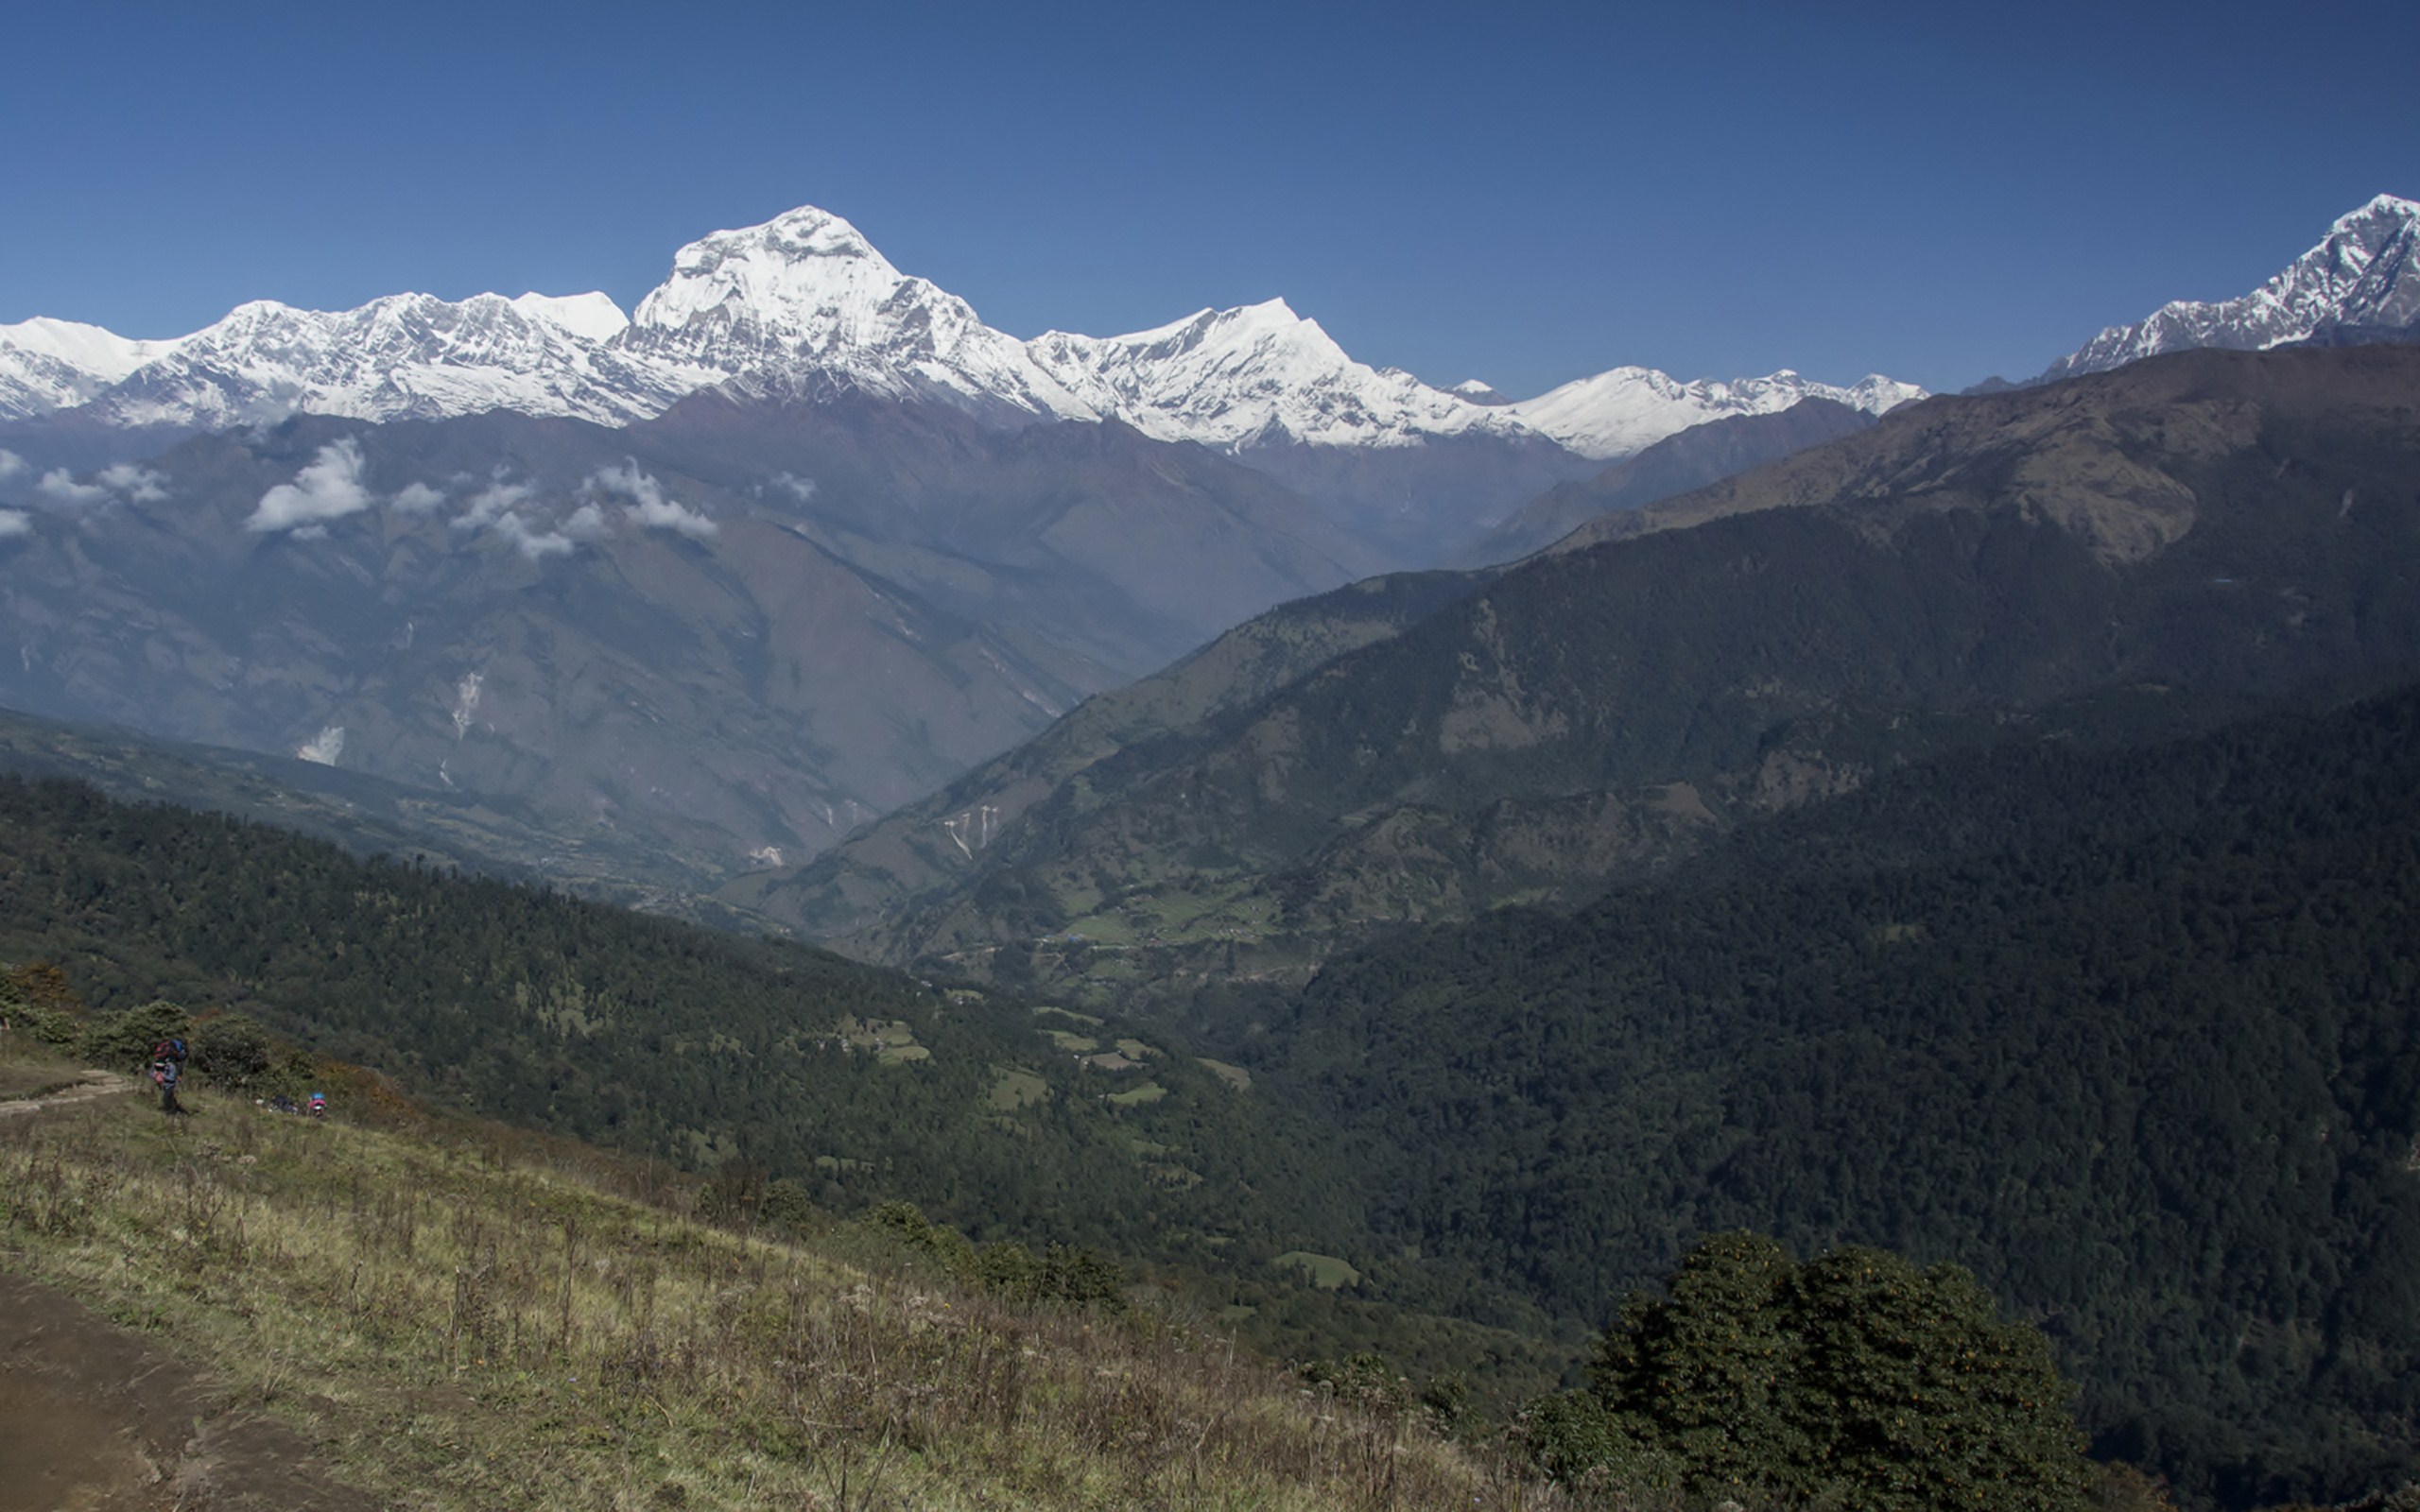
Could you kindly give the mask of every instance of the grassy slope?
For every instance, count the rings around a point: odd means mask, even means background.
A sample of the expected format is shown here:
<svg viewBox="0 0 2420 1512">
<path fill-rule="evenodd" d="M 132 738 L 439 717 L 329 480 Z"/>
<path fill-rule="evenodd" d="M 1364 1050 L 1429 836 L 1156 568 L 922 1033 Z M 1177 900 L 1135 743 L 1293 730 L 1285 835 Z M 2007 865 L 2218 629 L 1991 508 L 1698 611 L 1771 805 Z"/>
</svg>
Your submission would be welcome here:
<svg viewBox="0 0 2420 1512">
<path fill-rule="evenodd" d="M 416 1507 L 857 1506 L 1546 1506 L 1555 1501 L 1424 1432 L 1411 1418 L 1312 1397 L 1249 1353 L 1158 1312 L 1123 1321 L 1063 1310 L 1018 1311 L 915 1271 L 848 1228 L 802 1246 L 735 1235 L 682 1215 L 679 1186 L 658 1184 L 652 1203 L 608 1189 L 646 1184 L 648 1173 L 618 1159 L 487 1127 L 383 1129 L 275 1115 L 202 1091 L 197 1118 L 171 1125 L 135 1097 L 0 1124 L 0 1264 L 50 1283 L 206 1366 L 236 1396 L 302 1430 L 337 1474 L 383 1503 Z"/>
</svg>

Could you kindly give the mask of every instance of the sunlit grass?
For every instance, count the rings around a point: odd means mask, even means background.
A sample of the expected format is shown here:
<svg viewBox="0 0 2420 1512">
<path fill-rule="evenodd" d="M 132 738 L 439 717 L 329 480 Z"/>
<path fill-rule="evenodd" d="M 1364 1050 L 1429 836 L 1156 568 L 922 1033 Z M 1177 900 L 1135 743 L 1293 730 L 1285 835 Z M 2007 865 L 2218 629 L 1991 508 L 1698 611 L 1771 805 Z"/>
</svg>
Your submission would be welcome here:
<svg viewBox="0 0 2420 1512">
<path fill-rule="evenodd" d="M 1433 1435 L 1412 1415 L 1370 1411 L 1317 1395 L 1201 1326 L 1149 1312 L 1121 1318 L 1065 1310 L 1020 1310 L 904 1265 L 893 1252 L 843 1225 L 805 1246 L 727 1232 L 683 1213 L 684 1186 L 608 1158 L 469 1129 L 422 1136 L 271 1113 L 202 1091 L 193 1119 L 172 1123 L 133 1096 L 0 1125 L 0 1258 L 210 1367 L 243 1400 L 302 1429 L 342 1480 L 407 1508 L 904 1507 L 1508 1507 L 1554 1505 L 1554 1494 Z M 655 1185 L 652 1203 L 612 1191 Z"/>
</svg>

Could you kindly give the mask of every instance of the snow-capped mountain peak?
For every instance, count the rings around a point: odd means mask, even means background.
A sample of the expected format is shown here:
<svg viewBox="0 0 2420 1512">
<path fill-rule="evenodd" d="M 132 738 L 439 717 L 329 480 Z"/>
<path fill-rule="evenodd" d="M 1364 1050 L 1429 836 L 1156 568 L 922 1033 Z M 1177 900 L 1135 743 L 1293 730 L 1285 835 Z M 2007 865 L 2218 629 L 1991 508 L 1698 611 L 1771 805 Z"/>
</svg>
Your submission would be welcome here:
<svg viewBox="0 0 2420 1512">
<path fill-rule="evenodd" d="M 1692 425 L 1733 416 L 1779 412 L 1809 397 L 1824 398 L 1877 415 L 1925 394 L 1920 387 L 1873 374 L 1848 388 L 1809 381 L 1787 368 L 1762 378 L 1683 381 L 1651 368 L 1622 367 L 1565 384 L 1540 396 L 1504 405 L 1507 412 L 1585 457 L 1611 459 L 1626 456 Z"/>
<path fill-rule="evenodd" d="M 2218 301 L 2172 301 L 2137 324 L 2111 327 L 2044 372 L 2043 381 L 2103 370 L 2162 352 L 2205 347 L 2253 351 L 2306 339 L 2332 327 L 2403 328 L 2420 321 L 2420 203 L 2383 193 L 2336 220 L 2323 240 L 2258 288 L 2236 298 Z"/>
<path fill-rule="evenodd" d="M 95 325 L 47 318 L 0 326 L 0 418 L 31 416 L 82 404 L 147 363 L 175 350 L 179 340 L 145 340 L 123 337 Z"/>
<path fill-rule="evenodd" d="M 760 226 L 717 232 L 681 249 L 669 278 L 642 301 L 615 345 L 631 355 L 721 378 L 741 378 L 776 387 L 838 383 L 894 397 L 934 396 L 981 413 L 1098 418 L 1036 369 L 1018 340 L 982 324 L 970 304 L 924 279 L 903 274 L 844 218 L 804 206 Z"/>
<path fill-rule="evenodd" d="M 604 294 L 479 296 L 458 301 L 401 293 L 343 312 L 305 311 L 269 301 L 250 301 L 201 332 L 168 342 L 128 342 L 100 329 L 50 320 L 0 328 L 0 420 L 79 405 L 95 419 L 120 424 L 215 427 L 308 412 L 378 421 L 507 409 L 619 424 L 657 414 L 686 394 L 720 385 L 812 396 L 836 390 L 947 403 L 992 423 L 1117 419 L 1150 436 L 1245 454 L 1265 448 L 1401 449 L 1466 434 L 1556 443 L 1587 458 L 1616 458 L 1705 419 L 1784 407 L 1810 392 L 1876 411 L 1919 391 L 1877 377 L 1843 391 L 1784 372 L 1762 379 L 1685 384 L 1651 369 L 1622 367 L 1519 404 L 1478 385 L 1454 392 L 1354 360 L 1320 325 L 1280 300 L 1199 312 L 1163 326 L 1106 338 L 1052 331 L 1027 342 L 983 324 L 967 301 L 896 267 L 844 217 L 808 205 L 752 227 L 713 232 L 679 249 L 667 277 L 627 316 Z"/>
<path fill-rule="evenodd" d="M 1399 446 L 1472 428 L 1502 426 L 1489 410 L 1398 370 L 1374 369 L 1353 360 L 1316 321 L 1297 315 L 1281 298 L 1225 310 L 1206 309 L 1163 327 L 1105 338 L 1051 331 L 1028 344 L 1035 362 L 1072 394 L 1155 437 L 1231 449 L 1269 441 L 1319 445 Z"/>
</svg>

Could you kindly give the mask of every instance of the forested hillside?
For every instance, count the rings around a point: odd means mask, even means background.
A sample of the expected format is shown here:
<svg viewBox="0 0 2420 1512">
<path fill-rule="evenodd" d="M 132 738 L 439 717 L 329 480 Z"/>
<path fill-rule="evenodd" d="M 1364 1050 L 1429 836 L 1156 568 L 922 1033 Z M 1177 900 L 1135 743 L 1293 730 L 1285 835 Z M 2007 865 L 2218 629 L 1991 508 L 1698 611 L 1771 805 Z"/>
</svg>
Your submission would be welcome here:
<svg viewBox="0 0 2420 1512">
<path fill-rule="evenodd" d="M 1599 1314 L 1704 1232 L 1754 1226 L 1804 1247 L 1859 1242 L 1964 1263 L 2055 1338 L 2102 1451 L 2156 1464 L 2191 1492 L 2233 1503 L 2349 1493 L 2420 1471 L 2420 692 L 2324 716 L 2283 718 L 2128 754 L 2025 743 L 1899 774 L 1860 794 L 1752 831 L 1663 886 L 1622 892 L 1572 918 L 1516 910 L 1336 962 L 1267 1036 L 1241 1041 L 1261 1079 L 1332 1115 L 1370 1198 L 1377 1244 L 1418 1250 L 1436 1268 L 1513 1278 L 1558 1308 Z"/>
<path fill-rule="evenodd" d="M 1167 1047 L 1133 1041 L 1131 1070 L 1079 1061 L 1070 1046 L 1114 1049 L 1122 1030 L 942 988 L 801 947 L 731 936 L 511 885 L 354 858 L 328 845 L 229 818 L 114 803 L 76 785 L 0 781 L 0 954 L 58 960 L 101 1007 L 164 996 L 196 1010 L 236 1007 L 325 1053 L 382 1069 L 446 1102 L 707 1168 L 744 1158 L 842 1208 L 893 1196 L 921 1202 L 980 1231 L 1022 1230 L 1110 1245 L 1129 1253 L 1183 1253 L 1184 1235 L 1224 1234 L 1272 1208 L 1244 1184 L 1297 1194 L 1305 1224 L 1327 1226 L 1313 1172 L 1296 1167 L 1293 1141 L 1253 1139 L 1271 1112 Z"/>
<path fill-rule="evenodd" d="M 1903 768 L 1851 796 L 1748 827 L 1656 885 L 1630 886 L 1570 917 L 1522 909 L 1404 936 L 1334 962 L 1305 992 L 1242 983 L 1197 994 L 1189 1022 L 1222 1063 L 1199 1061 L 1175 1026 L 1144 1029 L 503 885 L 376 862 L 228 818 L 118 805 L 69 784 L 0 782 L 0 956 L 57 959 L 105 1007 L 164 995 L 204 1011 L 228 1006 L 457 1103 L 713 1169 L 742 1160 L 842 1210 L 903 1196 L 986 1239 L 1071 1240 L 1153 1262 L 1208 1307 L 1241 1301 L 1271 1347 L 1306 1357 L 1377 1343 L 1430 1370 L 1460 1366 L 1499 1400 L 1703 1234 L 1753 1227 L 1804 1251 L 1858 1243 L 1971 1266 L 2001 1303 L 2051 1335 L 2102 1452 L 2153 1464 L 2194 1497 L 2231 1506 L 2360 1494 L 2420 1469 L 2420 690 L 2326 713 L 2279 716 L 2160 746 L 2104 748 L 2039 735 L 2093 726 L 2068 710 L 1998 747 Z"/>
</svg>

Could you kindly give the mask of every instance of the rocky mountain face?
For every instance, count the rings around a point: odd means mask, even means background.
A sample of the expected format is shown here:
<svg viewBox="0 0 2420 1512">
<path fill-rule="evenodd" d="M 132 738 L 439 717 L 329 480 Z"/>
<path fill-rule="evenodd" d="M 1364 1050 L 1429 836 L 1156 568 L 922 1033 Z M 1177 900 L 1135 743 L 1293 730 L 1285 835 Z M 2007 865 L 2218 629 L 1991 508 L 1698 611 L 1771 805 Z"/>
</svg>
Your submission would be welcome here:
<svg viewBox="0 0 2420 1512">
<path fill-rule="evenodd" d="M 2110 328 L 2046 370 L 2042 382 L 2113 369 L 2152 355 L 2190 349 L 2260 350 L 2316 339 L 2324 344 L 2364 339 L 2405 339 L 2400 334 L 2420 320 L 2420 266 L 2413 255 L 2420 245 L 2420 203 L 2382 194 L 2336 221 L 2322 241 L 2256 290 L 2219 302 L 2174 301 L 2137 324 Z"/>
<path fill-rule="evenodd" d="M 253 301 L 197 334 L 151 342 L 50 319 L 0 328 L 0 588 L 19 653 L 0 673 L 0 702 L 50 718 L 113 722 L 164 738 L 293 757 L 513 811 L 515 823 L 562 827 L 565 875 L 622 875 L 671 892 L 813 855 L 861 822 L 928 793 L 1099 693 L 1165 666 L 1270 606 L 1449 553 L 1550 485 L 1598 471 L 1604 457 L 1709 418 L 1780 407 L 1814 387 L 1794 376 L 1693 386 L 1631 368 L 1548 396 L 1536 411 L 1361 364 L 1278 300 L 1122 336 L 1012 336 L 985 325 L 965 301 L 895 266 L 845 219 L 805 208 L 682 248 L 666 279 L 627 316 L 603 295 L 384 299 L 340 313 Z M 1841 399 L 1878 411 L 1910 392 L 1877 378 Z"/>
<path fill-rule="evenodd" d="M 1274 970 L 1316 960 L 1333 941 L 1395 919 L 1458 917 L 1510 900 L 1576 900 L 1756 815 L 1859 786 L 1877 769 L 1943 745 L 1988 738 L 2057 701 L 2105 692 L 2121 730 L 2327 678 L 2360 679 L 2411 666 L 2420 644 L 2420 521 L 2407 480 L 2420 468 L 2420 352 L 2371 349 L 2179 355 L 2059 386 L 1908 406 L 1868 430 L 1667 504 L 1607 518 L 1469 592 L 1436 593 L 1429 611 L 1263 696 L 1201 700 L 1203 715 L 1162 728 L 982 817 L 1015 760 L 984 767 L 954 790 L 964 811 L 902 813 L 793 876 L 752 882 L 748 902 L 884 959 L 1031 965 L 1076 948 L 1105 980 Z M 848 900 L 891 885 L 907 851 L 939 879 L 868 928 Z"/>
<path fill-rule="evenodd" d="M 956 409 L 857 397 L 817 405 L 743 401 L 719 390 L 621 429 L 506 413 L 376 425 L 317 417 L 194 438 L 152 461 L 60 482 L 36 507 L 0 510 L 0 600 L 18 644 L 0 671 L 0 703 L 52 717 L 112 722 L 181 740 L 291 755 L 448 794 L 483 794 L 560 829 L 583 875 L 621 853 L 631 874 L 697 887 L 817 850 L 865 819 L 925 794 L 1100 691 L 1165 664 L 1249 612 L 1364 575 L 1374 563 L 1271 481 L 1198 448 L 1170 448 L 1114 423 L 987 428 Z"/>
</svg>

